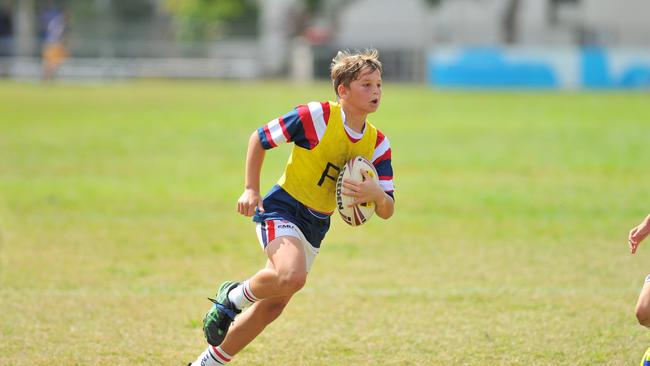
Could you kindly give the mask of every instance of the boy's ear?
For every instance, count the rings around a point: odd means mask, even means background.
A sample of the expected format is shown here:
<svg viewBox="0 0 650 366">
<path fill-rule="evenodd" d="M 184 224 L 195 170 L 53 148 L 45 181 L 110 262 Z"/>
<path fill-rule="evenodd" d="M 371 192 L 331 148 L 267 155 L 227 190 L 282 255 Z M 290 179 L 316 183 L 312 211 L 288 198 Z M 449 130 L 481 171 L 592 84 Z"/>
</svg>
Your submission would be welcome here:
<svg viewBox="0 0 650 366">
<path fill-rule="evenodd" d="M 337 88 L 337 92 L 340 98 L 341 97 L 345 97 L 348 91 L 348 90 L 344 85 L 342 82 L 341 84 L 339 84 Z"/>
</svg>

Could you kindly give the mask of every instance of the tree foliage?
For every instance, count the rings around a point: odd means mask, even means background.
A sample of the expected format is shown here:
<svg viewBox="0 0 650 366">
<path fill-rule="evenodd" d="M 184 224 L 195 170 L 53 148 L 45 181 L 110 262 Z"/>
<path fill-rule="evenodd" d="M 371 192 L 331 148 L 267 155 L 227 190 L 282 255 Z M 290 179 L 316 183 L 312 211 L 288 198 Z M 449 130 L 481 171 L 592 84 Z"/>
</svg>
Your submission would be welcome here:
<svg viewBox="0 0 650 366">
<path fill-rule="evenodd" d="M 184 36 L 191 38 L 203 38 L 212 36 L 219 32 L 220 26 L 227 22 L 248 17 L 257 17 L 257 6 L 255 0 L 166 0 L 165 5 L 168 11 L 174 16 L 178 23 Z"/>
</svg>

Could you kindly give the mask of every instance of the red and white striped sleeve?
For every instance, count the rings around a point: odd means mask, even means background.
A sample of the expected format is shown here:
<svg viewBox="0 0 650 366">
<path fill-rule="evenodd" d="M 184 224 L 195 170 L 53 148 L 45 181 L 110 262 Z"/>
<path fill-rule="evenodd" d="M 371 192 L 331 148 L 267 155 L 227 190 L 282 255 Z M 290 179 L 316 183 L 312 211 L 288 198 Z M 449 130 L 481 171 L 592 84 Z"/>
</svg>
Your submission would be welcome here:
<svg viewBox="0 0 650 366">
<path fill-rule="evenodd" d="M 299 105 L 296 109 L 303 126 L 306 140 L 309 142 L 309 149 L 313 149 L 319 142 L 323 136 L 329 120 L 329 115 L 330 109 L 329 102 L 311 102 L 305 105 Z"/>
<path fill-rule="evenodd" d="M 371 161 L 377 171 L 379 179 L 379 183 L 383 190 L 393 197 L 394 190 L 393 171 L 391 163 L 392 157 L 390 142 L 386 136 L 378 130 L 377 133 L 377 138 L 373 155 Z"/>
<path fill-rule="evenodd" d="M 262 127 L 261 128 L 264 137 L 264 141 L 268 144 L 269 148 L 275 147 L 280 144 L 288 142 L 291 140 L 291 136 L 289 134 L 285 123 L 283 117 L 279 117 L 273 120 L 272 120 Z"/>
<path fill-rule="evenodd" d="M 293 142 L 297 145 L 307 149 L 312 149 L 317 145 L 323 136 L 329 120 L 330 110 L 330 106 L 329 102 L 311 102 L 304 105 L 300 105 L 283 116 L 273 120 L 258 129 L 258 133 L 261 141 L 265 149 L 269 149 L 277 146 L 282 143 Z"/>
</svg>

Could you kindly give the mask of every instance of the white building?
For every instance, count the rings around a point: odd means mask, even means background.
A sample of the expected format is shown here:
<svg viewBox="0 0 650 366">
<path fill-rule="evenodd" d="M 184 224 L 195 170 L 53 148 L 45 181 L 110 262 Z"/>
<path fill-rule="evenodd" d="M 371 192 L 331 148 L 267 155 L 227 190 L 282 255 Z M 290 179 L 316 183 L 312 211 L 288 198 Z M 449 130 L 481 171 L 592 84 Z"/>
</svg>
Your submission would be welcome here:
<svg viewBox="0 0 650 366">
<path fill-rule="evenodd" d="M 429 46 L 439 44 L 463 44 L 480 45 L 505 43 L 505 26 L 508 12 L 514 9 L 512 18 L 516 44 L 531 45 L 552 45 L 556 46 L 577 45 L 586 43 L 617 47 L 650 47 L 650 1 L 642 0 L 441 0 L 439 5 L 431 6 L 420 0 L 356 0 L 341 8 L 339 15 L 336 42 L 352 46 L 369 44 L 384 48 Z"/>
</svg>

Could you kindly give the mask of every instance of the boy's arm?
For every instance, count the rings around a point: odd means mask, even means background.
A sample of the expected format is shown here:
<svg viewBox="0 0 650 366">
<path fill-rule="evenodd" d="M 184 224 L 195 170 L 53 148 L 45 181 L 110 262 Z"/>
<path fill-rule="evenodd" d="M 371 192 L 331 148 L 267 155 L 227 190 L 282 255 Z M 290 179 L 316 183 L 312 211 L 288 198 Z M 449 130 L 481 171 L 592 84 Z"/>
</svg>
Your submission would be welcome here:
<svg viewBox="0 0 650 366">
<path fill-rule="evenodd" d="M 377 215 L 383 219 L 387 219 L 393 216 L 394 210 L 394 201 L 392 197 L 386 193 L 382 191 L 382 196 L 379 200 L 375 201 L 376 208 L 375 210 Z"/>
<path fill-rule="evenodd" d="M 262 205 L 262 199 L 260 193 L 260 174 L 265 155 L 265 150 L 260 141 L 257 129 L 250 136 L 248 145 L 246 162 L 245 177 L 245 188 L 237 203 L 237 211 L 241 214 L 247 216 L 251 216 L 255 214 L 256 207 L 261 211 L 265 211 Z"/>
<path fill-rule="evenodd" d="M 636 251 L 639 245 L 650 233 L 650 215 L 648 215 L 640 224 L 632 229 L 629 234 L 628 239 L 630 246 L 631 253 L 634 254 Z"/>
<path fill-rule="evenodd" d="M 346 179 L 343 182 L 343 194 L 354 198 L 353 204 L 357 204 L 367 202 L 375 202 L 375 213 L 383 219 L 388 219 L 394 214 L 394 200 L 389 194 L 385 192 L 379 184 L 374 181 L 367 171 L 361 171 L 365 179 L 363 182 L 357 182 Z"/>
<path fill-rule="evenodd" d="M 308 115 L 313 119 L 320 122 L 322 128 L 327 125 L 323 117 L 325 105 L 329 111 L 329 104 L 312 102 L 310 107 L 302 105 L 280 117 L 271 121 L 254 131 L 249 139 L 246 162 L 245 189 L 238 201 L 237 210 L 240 214 L 247 216 L 254 216 L 256 207 L 263 212 L 262 199 L 260 192 L 260 173 L 266 150 L 274 148 L 281 144 L 291 142 L 303 148 L 311 149 L 318 143 L 316 133 L 312 136 L 305 132 L 305 123 L 301 118 L 301 112 L 304 116 Z M 316 128 L 313 121 L 309 122 L 312 130 Z"/>
</svg>

